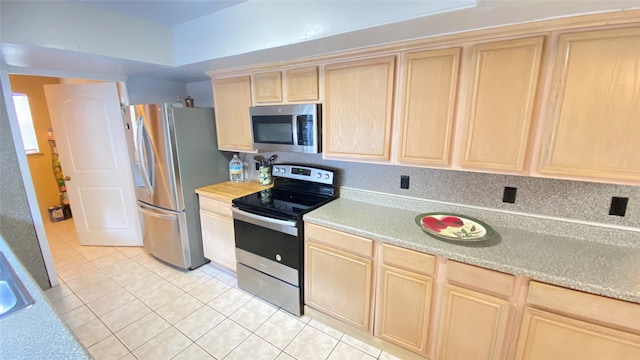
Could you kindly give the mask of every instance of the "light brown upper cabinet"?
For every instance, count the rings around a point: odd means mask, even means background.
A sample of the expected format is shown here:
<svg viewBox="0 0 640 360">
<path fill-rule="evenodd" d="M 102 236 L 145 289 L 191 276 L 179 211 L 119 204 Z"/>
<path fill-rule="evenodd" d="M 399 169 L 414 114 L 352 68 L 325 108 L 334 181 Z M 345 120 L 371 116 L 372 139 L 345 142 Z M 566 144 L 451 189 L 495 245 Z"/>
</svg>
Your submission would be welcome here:
<svg viewBox="0 0 640 360">
<path fill-rule="evenodd" d="M 249 108 L 252 104 L 251 97 L 251 85 L 250 76 L 242 76 L 213 79 L 213 93 L 214 99 L 218 147 L 220 150 L 233 151 L 253 151 L 250 124 L 250 119 Z"/>
<path fill-rule="evenodd" d="M 254 84 L 253 85 L 255 104 L 263 103 L 282 102 L 283 98 L 282 93 L 282 73 L 279 71 L 272 71 L 274 72 L 259 73 L 253 75 Z"/>
<path fill-rule="evenodd" d="M 255 105 L 294 102 L 313 102 L 319 100 L 318 83 L 318 66 L 306 66 L 308 67 L 294 68 L 284 70 L 284 79 L 282 76 L 283 71 L 273 71 L 253 74 L 253 97 Z"/>
<path fill-rule="evenodd" d="M 601 180 L 613 179 L 636 185 L 640 184 L 640 113 L 640 27 L 575 33 L 560 35 L 559 47 L 554 70 L 551 94 L 545 120 L 540 157 L 539 170 L 542 174 L 563 175 Z"/>
<path fill-rule="evenodd" d="M 323 111 L 323 151 L 325 157 L 345 159 L 383 161 L 388 161 L 390 157 L 390 150 L 391 128 L 393 112 L 395 66 L 395 55 L 377 58 L 329 64 L 324 66 L 325 92 L 325 99 Z"/>
<path fill-rule="evenodd" d="M 407 54 L 404 63 L 405 73 L 403 78 L 404 82 L 404 93 L 402 107 L 402 131 L 398 161 L 402 163 L 409 163 L 429 166 L 434 165 L 449 165 L 452 133 L 456 104 L 460 54 L 460 48 L 417 52 Z"/>
<path fill-rule="evenodd" d="M 313 67 L 308 67 L 286 70 L 285 75 L 287 86 L 287 101 L 316 101 L 319 99 L 318 82 L 318 66 L 311 66 Z"/>
<path fill-rule="evenodd" d="M 544 39 L 543 36 L 479 44 L 471 47 L 471 60 L 465 72 L 466 80 L 469 84 L 466 99 L 462 150 L 460 165 L 464 168 L 476 168 L 512 172 L 523 172 L 526 158 L 533 113 L 536 97 L 540 65 Z"/>
</svg>

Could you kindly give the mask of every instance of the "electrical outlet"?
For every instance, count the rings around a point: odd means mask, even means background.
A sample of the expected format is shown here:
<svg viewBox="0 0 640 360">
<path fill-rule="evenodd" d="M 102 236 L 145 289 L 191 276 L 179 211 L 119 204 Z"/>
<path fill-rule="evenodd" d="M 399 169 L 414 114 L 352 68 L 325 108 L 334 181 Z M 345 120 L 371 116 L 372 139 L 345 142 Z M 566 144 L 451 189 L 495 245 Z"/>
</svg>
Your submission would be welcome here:
<svg viewBox="0 0 640 360">
<path fill-rule="evenodd" d="M 627 203 L 628 205 L 628 198 L 624 197 L 612 197 L 609 213 L 609 215 L 612 215 L 624 217 L 626 213 Z"/>
<path fill-rule="evenodd" d="M 503 199 L 502 201 L 506 203 L 515 203 L 517 191 L 517 188 L 513 187 L 506 187 L 505 186 L 503 195 Z"/>
<path fill-rule="evenodd" d="M 409 189 L 409 176 L 405 175 L 403 175 L 401 176 L 400 187 L 402 189 Z"/>
</svg>

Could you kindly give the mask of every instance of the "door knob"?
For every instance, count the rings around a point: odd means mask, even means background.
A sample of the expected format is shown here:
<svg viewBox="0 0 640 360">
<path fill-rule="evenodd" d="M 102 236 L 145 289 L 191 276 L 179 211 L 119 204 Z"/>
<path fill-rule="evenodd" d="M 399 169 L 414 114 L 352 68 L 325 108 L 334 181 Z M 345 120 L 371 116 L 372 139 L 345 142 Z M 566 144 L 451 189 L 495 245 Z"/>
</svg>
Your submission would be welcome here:
<svg viewBox="0 0 640 360">
<path fill-rule="evenodd" d="M 64 176 L 64 181 L 69 181 L 72 179 L 68 176 Z"/>
</svg>

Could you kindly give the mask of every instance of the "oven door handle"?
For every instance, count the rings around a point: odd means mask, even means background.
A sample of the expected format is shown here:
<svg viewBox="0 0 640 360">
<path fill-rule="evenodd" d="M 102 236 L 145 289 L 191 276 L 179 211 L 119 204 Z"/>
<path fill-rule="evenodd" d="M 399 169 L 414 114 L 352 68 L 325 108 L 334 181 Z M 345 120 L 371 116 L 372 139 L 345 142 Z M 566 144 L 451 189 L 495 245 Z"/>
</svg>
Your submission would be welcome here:
<svg viewBox="0 0 640 360">
<path fill-rule="evenodd" d="M 274 230 L 292 235 L 297 237 L 297 221 L 293 220 L 281 220 L 255 214 L 232 207 L 233 217 L 235 219 Z"/>
</svg>

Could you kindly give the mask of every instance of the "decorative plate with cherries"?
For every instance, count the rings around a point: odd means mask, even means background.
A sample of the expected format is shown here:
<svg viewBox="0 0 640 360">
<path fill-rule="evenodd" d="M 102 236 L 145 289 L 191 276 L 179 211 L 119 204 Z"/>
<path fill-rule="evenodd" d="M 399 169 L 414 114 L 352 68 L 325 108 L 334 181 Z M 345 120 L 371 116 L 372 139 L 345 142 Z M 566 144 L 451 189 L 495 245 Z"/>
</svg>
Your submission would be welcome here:
<svg viewBox="0 0 640 360">
<path fill-rule="evenodd" d="M 479 241 L 489 239 L 494 233 L 493 229 L 485 223 L 479 220 L 456 214 L 446 213 L 426 213 L 418 215 L 415 219 L 420 228 L 428 234 L 436 238 L 444 240 L 463 241 Z"/>
</svg>

